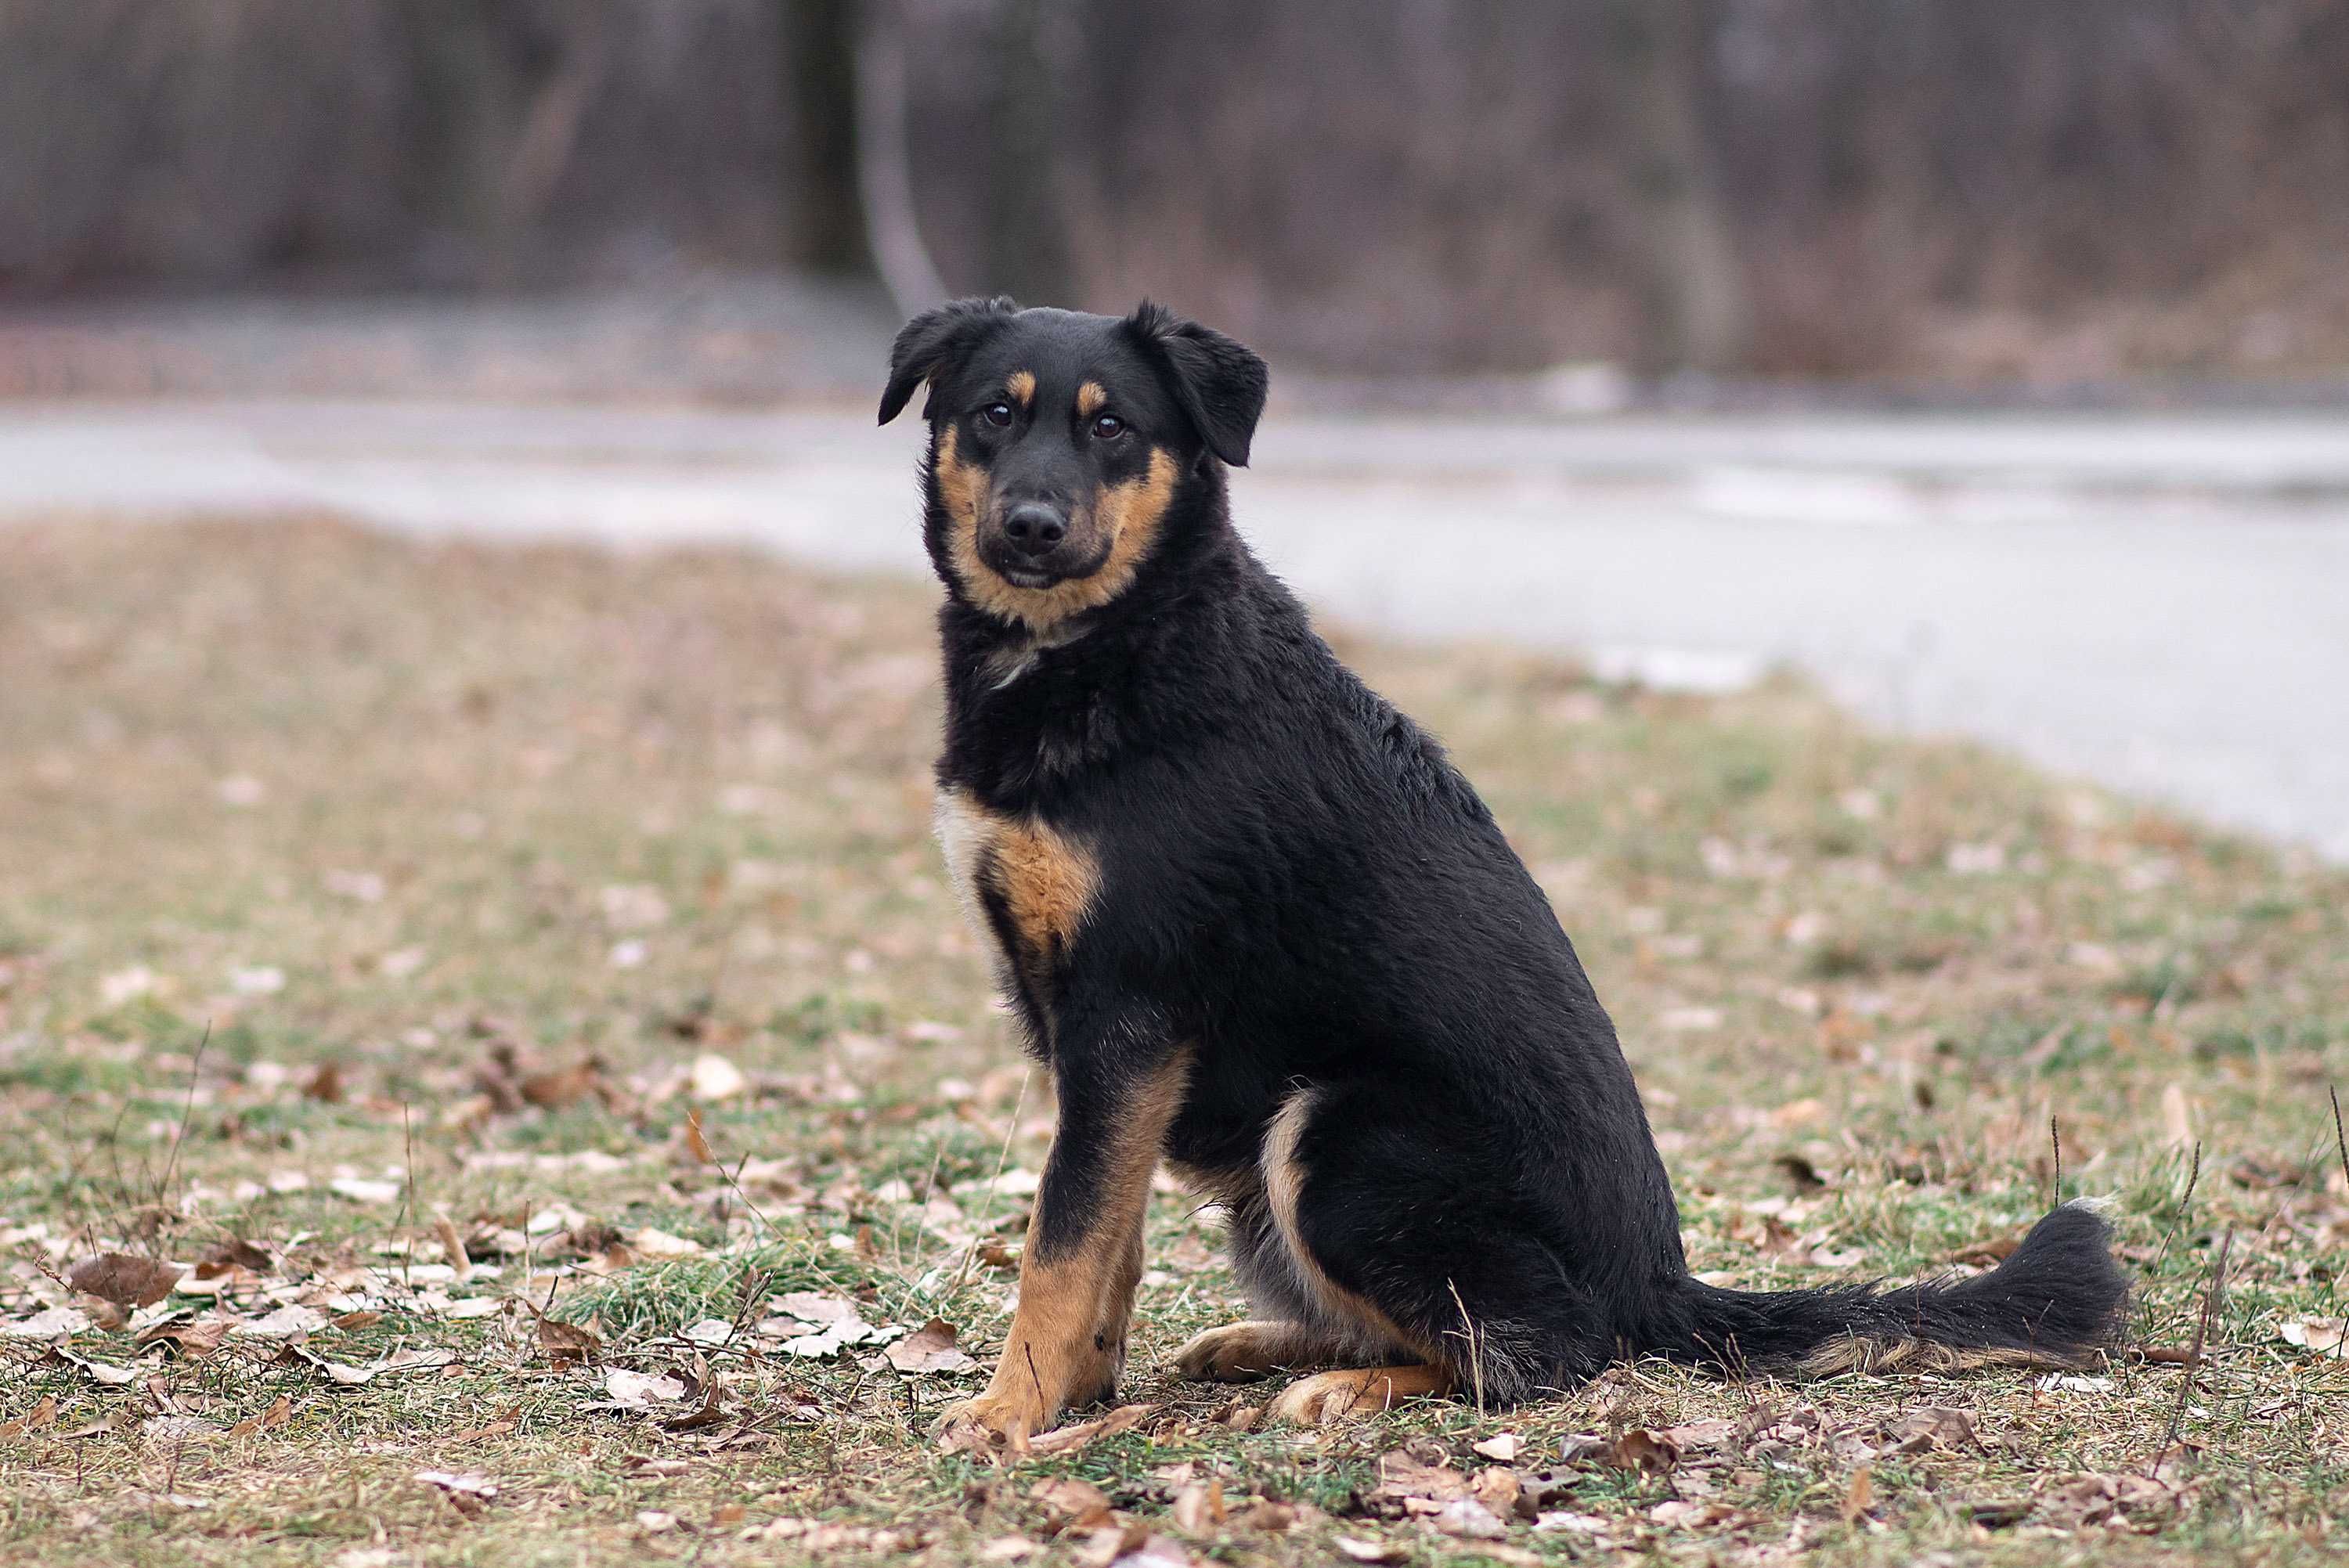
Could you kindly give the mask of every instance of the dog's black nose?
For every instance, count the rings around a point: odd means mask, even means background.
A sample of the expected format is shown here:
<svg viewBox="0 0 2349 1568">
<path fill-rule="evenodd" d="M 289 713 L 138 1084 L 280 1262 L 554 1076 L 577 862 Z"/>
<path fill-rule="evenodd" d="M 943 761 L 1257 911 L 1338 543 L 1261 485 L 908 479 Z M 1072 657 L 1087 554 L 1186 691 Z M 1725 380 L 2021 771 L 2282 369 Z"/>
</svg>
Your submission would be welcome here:
<svg viewBox="0 0 2349 1568">
<path fill-rule="evenodd" d="M 1048 553 L 1065 538 L 1068 521 L 1058 511 L 1044 503 L 1026 502 L 1014 505 L 1005 516 L 1004 532 L 1018 551 L 1031 557 Z"/>
</svg>

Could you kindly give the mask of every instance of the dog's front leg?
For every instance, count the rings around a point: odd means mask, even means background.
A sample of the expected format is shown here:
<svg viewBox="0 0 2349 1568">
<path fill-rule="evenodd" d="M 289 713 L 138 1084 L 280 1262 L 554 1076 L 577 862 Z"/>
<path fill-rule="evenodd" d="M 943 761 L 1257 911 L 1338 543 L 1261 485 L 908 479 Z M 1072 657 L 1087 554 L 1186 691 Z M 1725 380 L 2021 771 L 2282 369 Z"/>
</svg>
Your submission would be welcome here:
<svg viewBox="0 0 2349 1568">
<path fill-rule="evenodd" d="M 1066 1038 L 1056 1043 L 1058 1126 L 1032 1214 L 1021 1263 L 1019 1303 L 1010 1331 L 987 1392 L 949 1408 L 936 1428 L 949 1447 L 998 1441 L 1019 1452 L 1064 1408 L 1113 1396 L 1124 1357 L 1129 1315 L 1143 1264 L 1143 1231 L 1151 1182 L 1167 1129 L 1180 1108 L 1189 1066 L 1188 1053 L 1155 1043 L 1144 1047 L 1127 1033 L 1106 1051 L 1068 1050 Z"/>
</svg>

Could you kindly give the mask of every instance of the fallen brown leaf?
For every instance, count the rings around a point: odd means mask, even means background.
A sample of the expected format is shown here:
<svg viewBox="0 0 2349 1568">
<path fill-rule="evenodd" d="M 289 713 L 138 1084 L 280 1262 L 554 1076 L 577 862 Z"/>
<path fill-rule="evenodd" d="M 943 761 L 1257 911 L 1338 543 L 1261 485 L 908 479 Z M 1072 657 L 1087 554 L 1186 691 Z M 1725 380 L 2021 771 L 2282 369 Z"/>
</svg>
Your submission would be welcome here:
<svg viewBox="0 0 2349 1568">
<path fill-rule="evenodd" d="M 647 1374 L 616 1367 L 605 1371 L 604 1381 L 605 1390 L 612 1406 L 642 1411 L 657 1404 L 672 1404 L 686 1398 L 688 1391 L 685 1382 L 679 1377 Z"/>
<path fill-rule="evenodd" d="M 1278 1502 L 1269 1499 L 1258 1499 L 1238 1521 L 1246 1529 L 1268 1533 L 1282 1533 L 1295 1526 L 1301 1516 L 1299 1508 L 1296 1505 Z"/>
<path fill-rule="evenodd" d="M 289 1398 L 281 1394 L 263 1414 L 240 1420 L 228 1429 L 231 1437 L 248 1437 L 280 1425 L 290 1418 L 292 1411 Z"/>
<path fill-rule="evenodd" d="M 1609 1469 L 1660 1472 L 1669 1471 L 1680 1463 L 1681 1450 L 1669 1436 L 1642 1427 L 1627 1429 L 1611 1439 L 1593 1437 L 1568 1439 L 1564 1450 L 1566 1459 L 1573 1462 L 1588 1461 Z"/>
<path fill-rule="evenodd" d="M 163 1323 L 151 1326 L 139 1336 L 136 1343 L 140 1346 L 160 1343 L 170 1346 L 192 1359 L 201 1359 L 217 1352 L 233 1326 L 228 1319 L 215 1317 L 190 1323 Z"/>
<path fill-rule="evenodd" d="M 268 1274 L 275 1265 L 275 1260 L 266 1249 L 248 1240 L 231 1239 L 215 1244 L 206 1252 L 198 1267 L 198 1276 L 203 1278 L 218 1277 L 219 1274 L 232 1268 L 242 1268 L 258 1274 Z"/>
<path fill-rule="evenodd" d="M 1981 1267 L 1989 1267 L 2003 1261 L 2020 1248 L 2022 1237 L 2018 1233 L 1971 1243 L 1952 1254 L 1953 1261 Z"/>
<path fill-rule="evenodd" d="M 1370 1495 L 1370 1501 L 1402 1504 L 1407 1511 L 1431 1514 L 1440 1504 L 1472 1495 L 1473 1479 L 1446 1464 L 1428 1462 L 1400 1448 L 1381 1456 L 1379 1462 L 1380 1483 Z"/>
<path fill-rule="evenodd" d="M 10 1439 L 46 1429 L 56 1423 L 57 1409 L 56 1397 L 47 1396 L 26 1413 L 0 1425 L 0 1440 Z"/>
<path fill-rule="evenodd" d="M 1130 1430 L 1156 1410 L 1156 1406 L 1145 1404 L 1124 1405 L 1094 1420 L 1058 1429 L 1030 1439 L 1031 1454 L 1058 1455 L 1075 1451 L 1100 1439 Z"/>
<path fill-rule="evenodd" d="M 722 1391 L 719 1379 L 709 1376 L 702 1385 L 700 1401 L 696 1409 L 661 1423 L 664 1429 L 674 1432 L 696 1430 L 720 1423 L 725 1418 L 722 1406 Z"/>
<path fill-rule="evenodd" d="M 2279 1325 L 2278 1337 L 2284 1342 L 2322 1356 L 2340 1357 L 2344 1351 L 2344 1339 L 2349 1339 L 2349 1325 L 2341 1317 L 2310 1316 L 2285 1320 Z"/>
<path fill-rule="evenodd" d="M 1520 1477 L 1512 1470 L 1505 1466 L 1487 1466 L 1476 1473 L 1471 1483 L 1473 1496 L 1498 1517 L 1506 1519 L 1519 1511 L 1525 1490 Z"/>
<path fill-rule="evenodd" d="M 419 1471 L 415 1479 L 436 1489 L 462 1512 L 470 1516 L 479 1513 L 499 1492 L 499 1484 L 489 1477 L 474 1472 L 453 1472 L 440 1470 Z"/>
<path fill-rule="evenodd" d="M 1971 1417 L 1966 1411 L 1942 1407 L 1926 1407 L 1909 1411 L 1886 1429 L 1902 1452 L 1920 1453 L 1937 1447 L 1952 1450 L 1973 1448 L 1979 1441 Z"/>
<path fill-rule="evenodd" d="M 1688 1455 L 1726 1446 L 1736 1434 L 1736 1424 L 1727 1419 L 1714 1418 L 1677 1425 L 1663 1430 L 1656 1435 L 1683 1459 Z"/>
<path fill-rule="evenodd" d="M 910 1374 L 955 1374 L 971 1370 L 978 1363 L 957 1346 L 957 1328 L 941 1319 L 933 1317 L 923 1328 L 886 1347 L 884 1354 L 887 1363 L 900 1372 Z"/>
<path fill-rule="evenodd" d="M 1868 1514 L 1873 1505 L 1872 1470 L 1867 1466 L 1862 1466 L 1853 1471 L 1840 1511 L 1842 1519 L 1847 1524 L 1855 1522 Z"/>
<path fill-rule="evenodd" d="M 54 1346 L 48 1353 L 61 1361 L 76 1366 L 99 1386 L 109 1387 L 129 1387 L 140 1380 L 139 1369 L 94 1361 Z"/>
<path fill-rule="evenodd" d="M 688 1107 L 682 1135 L 683 1149 L 693 1161 L 705 1165 L 716 1165 L 717 1159 L 704 1134 L 698 1107 Z"/>
<path fill-rule="evenodd" d="M 1506 1535 L 1506 1525 L 1489 1506 L 1473 1497 L 1464 1497 L 1442 1504 L 1432 1517 L 1433 1526 L 1440 1533 L 1469 1540 L 1495 1540 Z"/>
<path fill-rule="evenodd" d="M 468 1284 L 473 1276 L 473 1265 L 461 1236 L 450 1217 L 445 1211 L 436 1209 L 434 1215 L 434 1231 L 442 1249 L 445 1260 L 452 1267 L 454 1284 Z"/>
<path fill-rule="evenodd" d="M 1074 1478 L 1055 1478 L 1040 1481 L 1029 1491 L 1030 1499 L 1047 1511 L 1060 1530 L 1072 1532 L 1094 1530 L 1110 1522 L 1112 1509 L 1107 1494 L 1090 1483 Z"/>
<path fill-rule="evenodd" d="M 1169 1514 L 1177 1529 L 1195 1535 L 1211 1533 L 1225 1522 L 1227 1513 L 1220 1479 L 1211 1479 L 1204 1484 L 1195 1483 L 1182 1490 L 1173 1501 Z"/>
<path fill-rule="evenodd" d="M 599 1336 L 588 1327 L 541 1315 L 537 1320 L 537 1337 L 540 1346 L 556 1367 L 588 1362 L 598 1357 L 602 1348 Z"/>
<path fill-rule="evenodd" d="M 66 1278 L 71 1288 L 126 1309 L 143 1307 L 164 1299 L 188 1271 L 181 1265 L 125 1253 L 109 1253 L 84 1259 L 71 1266 Z"/>
</svg>

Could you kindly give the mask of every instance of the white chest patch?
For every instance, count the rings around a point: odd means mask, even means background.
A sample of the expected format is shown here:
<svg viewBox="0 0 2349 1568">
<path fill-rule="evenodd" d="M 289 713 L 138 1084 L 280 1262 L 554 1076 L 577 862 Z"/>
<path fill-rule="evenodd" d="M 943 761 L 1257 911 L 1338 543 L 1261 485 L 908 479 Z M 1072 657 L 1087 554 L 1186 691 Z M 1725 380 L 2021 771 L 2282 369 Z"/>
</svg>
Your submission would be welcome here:
<svg viewBox="0 0 2349 1568">
<path fill-rule="evenodd" d="M 940 789 L 933 817 L 946 862 L 967 921 L 997 965 L 998 983 L 1008 989 L 1013 964 L 1046 970 L 1062 960 L 1075 943 L 1099 889 L 1099 866 L 1086 848 L 1040 822 L 993 814 L 959 789 Z M 989 916 L 989 901 L 999 908 L 1004 927 L 999 933 Z"/>
<path fill-rule="evenodd" d="M 967 923 L 987 950 L 993 952 L 998 944 L 987 920 L 978 888 L 978 879 L 997 830 L 997 820 L 979 809 L 960 790 L 941 788 L 934 807 L 934 830 L 941 847 L 947 870 Z"/>
</svg>

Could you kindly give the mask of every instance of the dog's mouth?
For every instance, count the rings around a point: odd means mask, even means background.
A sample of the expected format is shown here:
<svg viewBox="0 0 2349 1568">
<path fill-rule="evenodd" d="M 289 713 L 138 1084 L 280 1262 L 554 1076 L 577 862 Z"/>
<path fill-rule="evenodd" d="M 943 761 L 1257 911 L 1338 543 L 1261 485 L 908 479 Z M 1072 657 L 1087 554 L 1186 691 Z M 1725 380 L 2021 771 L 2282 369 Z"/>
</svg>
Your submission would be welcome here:
<svg viewBox="0 0 2349 1568">
<path fill-rule="evenodd" d="M 1040 556 L 1027 555 L 991 541 L 982 544 L 978 553 L 983 563 L 995 575 L 1012 587 L 1027 591 L 1048 590 L 1072 580 L 1089 577 L 1102 567 L 1109 552 L 1105 548 L 1086 553 L 1081 558 L 1072 560 L 1067 548 Z"/>
</svg>

